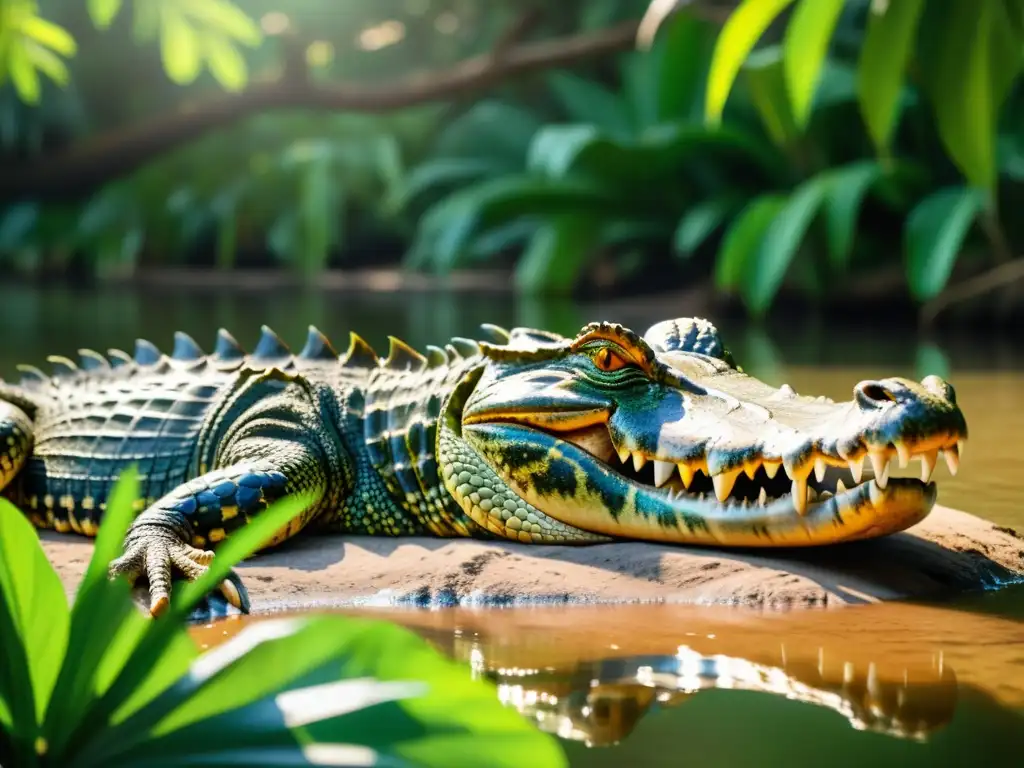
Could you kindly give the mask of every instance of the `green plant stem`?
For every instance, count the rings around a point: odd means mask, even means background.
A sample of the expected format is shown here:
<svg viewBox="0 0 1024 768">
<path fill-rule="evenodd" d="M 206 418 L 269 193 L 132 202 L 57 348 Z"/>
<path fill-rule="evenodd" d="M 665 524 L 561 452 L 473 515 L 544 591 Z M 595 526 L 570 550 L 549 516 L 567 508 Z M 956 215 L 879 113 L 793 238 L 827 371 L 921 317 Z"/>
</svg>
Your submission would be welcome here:
<svg viewBox="0 0 1024 768">
<path fill-rule="evenodd" d="M 997 264 L 1006 264 L 1014 259 L 1014 253 L 999 218 L 998 213 L 993 206 L 988 206 L 979 217 L 978 222 L 992 249 L 992 253 Z"/>
</svg>

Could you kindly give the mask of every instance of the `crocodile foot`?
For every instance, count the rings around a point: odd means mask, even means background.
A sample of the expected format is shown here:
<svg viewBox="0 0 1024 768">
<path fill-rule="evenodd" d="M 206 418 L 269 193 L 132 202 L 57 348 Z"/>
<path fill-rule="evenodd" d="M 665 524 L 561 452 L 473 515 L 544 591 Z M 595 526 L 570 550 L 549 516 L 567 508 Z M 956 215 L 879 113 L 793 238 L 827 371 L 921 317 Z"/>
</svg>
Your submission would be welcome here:
<svg viewBox="0 0 1024 768">
<path fill-rule="evenodd" d="M 170 601 L 172 574 L 176 572 L 189 581 L 193 581 L 205 572 L 214 555 L 212 551 L 198 549 L 185 542 L 170 528 L 157 524 L 143 524 L 133 528 L 126 539 L 124 553 L 109 565 L 110 578 L 125 576 L 133 586 L 142 577 L 148 582 L 150 595 L 149 606 L 150 615 L 156 617 L 165 611 Z M 232 571 L 217 589 L 227 602 L 243 613 L 249 613 L 250 603 L 247 591 L 239 577 Z"/>
</svg>

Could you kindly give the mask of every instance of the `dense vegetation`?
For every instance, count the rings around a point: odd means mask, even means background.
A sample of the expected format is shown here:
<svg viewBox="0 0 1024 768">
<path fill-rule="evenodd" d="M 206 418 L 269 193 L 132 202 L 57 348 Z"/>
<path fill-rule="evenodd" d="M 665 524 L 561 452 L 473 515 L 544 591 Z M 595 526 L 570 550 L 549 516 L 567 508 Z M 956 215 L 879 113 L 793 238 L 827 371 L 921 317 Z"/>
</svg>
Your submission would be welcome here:
<svg viewBox="0 0 1024 768">
<path fill-rule="evenodd" d="M 15 766 L 269 766 L 320 765 L 458 766 L 565 765 L 558 742 L 500 704 L 491 685 L 471 679 L 469 671 L 442 656 L 416 635 L 391 623 L 330 616 L 272 619 L 252 624 L 223 645 L 201 654 L 185 627 L 190 612 L 234 567 L 302 509 L 302 498 L 279 502 L 230 540 L 199 579 L 178 590 L 167 613 L 150 622 L 134 606 L 126 580 L 107 580 L 108 563 L 116 556 L 131 519 L 138 486 L 135 474 L 128 472 L 113 491 L 89 567 L 70 610 L 59 577 L 49 563 L 28 520 L 6 500 L 0 500 L 0 742 L 0 764 Z"/>
<path fill-rule="evenodd" d="M 484 263 L 514 263 L 517 287 L 528 292 L 569 291 L 601 270 L 617 279 L 648 268 L 690 277 L 708 273 L 720 290 L 739 293 L 753 314 L 766 311 L 785 282 L 811 297 L 825 297 L 852 278 L 902 264 L 910 297 L 923 302 L 944 291 L 957 265 L 967 275 L 1014 261 L 1024 240 L 1024 225 L 1012 214 L 1024 201 L 1024 96 L 1019 75 L 1024 47 L 1024 0 L 965 3 L 954 0 L 749 0 L 729 4 L 691 3 L 659 25 L 652 46 L 634 46 L 634 26 L 648 8 L 641 0 L 575 0 L 566 4 L 421 0 L 356 0 L 329 14 L 318 0 L 281 5 L 263 0 L 92 0 L 84 5 L 0 0 L 0 150 L 16 170 L 0 188 L 0 262 L 24 273 L 58 271 L 84 263 L 98 276 L 120 275 L 137 264 L 284 264 L 314 278 L 323 268 L 395 262 L 441 271 Z M 547 70 L 512 80 L 498 70 L 517 47 L 557 40 L 562 48 L 624 26 L 629 32 L 588 57 L 563 55 Z M 480 85 L 453 64 L 491 51 L 494 77 Z M 462 74 L 446 81 L 401 80 L 422 70 Z M 644 24 L 640 42 L 647 43 L 655 26 Z"/>
</svg>

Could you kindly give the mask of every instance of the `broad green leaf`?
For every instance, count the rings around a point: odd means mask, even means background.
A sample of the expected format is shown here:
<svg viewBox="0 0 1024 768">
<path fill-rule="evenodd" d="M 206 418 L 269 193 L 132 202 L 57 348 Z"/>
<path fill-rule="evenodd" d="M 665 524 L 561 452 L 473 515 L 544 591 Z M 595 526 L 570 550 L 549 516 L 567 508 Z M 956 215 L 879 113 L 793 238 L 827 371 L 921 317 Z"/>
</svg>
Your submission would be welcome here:
<svg viewBox="0 0 1024 768">
<path fill-rule="evenodd" d="M 907 263 L 907 275 L 912 295 L 920 301 L 934 297 L 945 287 L 967 234 L 979 213 L 983 210 L 986 200 L 985 194 L 977 189 L 958 187 L 946 188 L 935 192 L 918 204 L 908 217 L 904 234 Z"/>
<path fill-rule="evenodd" d="M 603 137 L 595 126 L 588 124 L 575 124 L 571 125 L 549 125 L 542 128 L 536 133 L 531 143 L 527 157 L 527 169 L 554 178 L 563 177 L 570 171 L 580 153 L 586 148 L 598 142 L 617 149 L 618 145 Z"/>
<path fill-rule="evenodd" d="M 22 33 L 28 37 L 66 57 L 74 56 L 77 47 L 74 39 L 63 27 L 38 16 L 30 15 L 22 19 L 20 26 Z"/>
<path fill-rule="evenodd" d="M 858 67 L 858 92 L 861 109 L 869 134 L 879 152 L 887 153 L 890 139 L 897 120 L 902 84 L 913 49 L 918 25 L 925 0 L 901 0 L 882 4 L 871 4 Z"/>
<path fill-rule="evenodd" d="M 786 204 L 787 200 L 785 196 L 780 194 L 765 194 L 753 200 L 734 218 L 727 230 L 720 247 L 716 262 L 715 281 L 717 287 L 721 289 L 734 289 L 742 284 L 746 273 L 755 257 L 759 245 L 773 220 Z"/>
<path fill-rule="evenodd" d="M 49 49 L 37 44 L 29 42 L 25 44 L 26 50 L 32 62 L 37 69 L 45 74 L 53 81 L 59 85 L 63 86 L 67 84 L 69 79 L 69 73 L 65 62 Z"/>
<path fill-rule="evenodd" d="M 940 136 L 951 158 L 972 185 L 992 192 L 996 181 L 995 136 L 1000 88 L 1005 81 L 1005 73 L 993 71 L 997 60 L 993 46 L 1004 39 L 994 28 L 1007 17 L 997 12 L 1002 3 L 940 3 L 928 6 L 922 37 L 928 41 L 921 46 L 922 68 L 928 85 L 927 90 L 935 112 Z M 1018 42 L 1015 63 L 1019 70 L 1020 52 Z"/>
<path fill-rule="evenodd" d="M 689 209 L 679 222 L 674 235 L 674 247 L 677 254 L 686 257 L 691 256 L 709 236 L 715 232 L 738 206 L 740 202 L 738 196 L 731 194 L 705 200 Z"/>
<path fill-rule="evenodd" d="M 93 22 L 98 28 L 103 29 L 108 28 L 122 7 L 123 0 L 88 0 L 88 9 Z"/>
<path fill-rule="evenodd" d="M 705 92 L 710 61 L 715 39 L 716 28 L 706 21 L 683 10 L 669 17 L 662 25 L 652 51 L 648 55 L 652 60 L 651 84 L 657 91 L 657 118 L 659 122 L 699 120 Z"/>
<path fill-rule="evenodd" d="M 573 122 L 592 124 L 597 130 L 605 132 L 611 136 L 624 139 L 633 135 L 634 128 L 625 103 L 620 95 L 609 90 L 599 83 L 566 71 L 557 71 L 548 76 L 549 86 L 560 101 Z"/>
<path fill-rule="evenodd" d="M 225 38 L 219 34 L 206 33 L 203 37 L 203 46 L 209 68 L 214 77 L 222 87 L 229 91 L 236 92 L 242 90 L 247 82 L 247 67 L 246 62 L 240 51 Z"/>
<path fill-rule="evenodd" d="M 822 206 L 832 180 L 830 176 L 822 174 L 806 181 L 794 191 L 768 227 L 745 276 L 744 295 L 748 307 L 757 315 L 762 315 L 767 310 L 779 289 L 792 262 L 803 241 L 810 226 Z"/>
<path fill-rule="evenodd" d="M 468 157 L 484 159 L 499 164 L 509 172 L 521 172 L 529 146 L 535 133 L 542 125 L 538 117 L 526 109 L 494 100 L 485 100 L 476 103 L 445 126 L 438 137 L 434 149 L 435 156 Z"/>
<path fill-rule="evenodd" d="M 403 208 L 415 202 L 419 197 L 438 190 L 447 191 L 450 187 L 467 184 L 479 180 L 490 173 L 498 173 L 499 169 L 485 159 L 467 158 L 446 158 L 442 157 L 427 161 L 413 169 L 402 181 L 402 187 L 395 202 L 397 207 Z"/>
<path fill-rule="evenodd" d="M 782 49 L 775 46 L 759 50 L 749 58 L 743 68 L 744 78 L 752 99 L 764 126 L 772 140 L 777 146 L 782 147 L 795 143 L 800 137 L 800 129 L 794 116 L 790 98 L 787 93 Z"/>
<path fill-rule="evenodd" d="M 26 656 L 28 676 L 31 682 L 31 691 L 16 691 L 13 695 L 24 696 L 35 704 L 34 723 L 41 723 L 55 685 L 67 644 L 70 615 L 64 590 L 59 578 L 42 549 L 36 531 L 20 511 L 5 499 L 0 499 L 0 588 L 15 631 L 12 637 L 4 639 L 2 646 L 12 645 L 10 651 L 16 655 L 20 645 Z"/>
<path fill-rule="evenodd" d="M 38 73 L 23 43 L 19 39 L 10 42 L 7 63 L 11 80 L 18 94 L 25 103 L 32 104 L 37 104 L 40 98 L 41 86 Z"/>
<path fill-rule="evenodd" d="M 258 24 L 236 5 L 228 0 L 177 0 L 188 16 L 208 26 L 210 32 L 219 32 L 249 46 L 259 45 L 262 40 L 262 34 Z"/>
<path fill-rule="evenodd" d="M 793 0 L 745 0 L 730 14 L 716 42 L 710 70 L 705 106 L 706 117 L 713 124 L 719 123 L 730 91 L 743 63 L 772 21 L 790 4 Z"/>
<path fill-rule="evenodd" d="M 195 30 L 173 5 L 163 5 L 162 10 L 160 31 L 162 60 L 165 70 L 172 81 L 179 85 L 184 85 L 193 82 L 200 72 L 201 64 L 199 41 Z"/>
<path fill-rule="evenodd" d="M 582 270 L 592 256 L 601 232 L 601 220 L 590 214 L 569 213 L 553 217 L 535 233 L 528 247 L 520 257 L 515 270 L 514 283 L 517 290 L 527 294 L 545 293 L 566 294 L 572 291 L 577 283 Z"/>
<path fill-rule="evenodd" d="M 784 46 L 784 64 L 785 78 L 793 114 L 797 125 L 802 128 L 806 127 L 810 114 L 823 63 L 827 55 L 831 38 L 846 0 L 799 0 L 786 31 Z"/>
<path fill-rule="evenodd" d="M 826 218 L 828 251 L 831 262 L 836 267 L 841 269 L 847 266 L 852 249 L 857 221 L 864 198 L 871 187 L 883 174 L 882 166 L 875 161 L 861 161 L 831 172 L 832 181 L 826 201 Z"/>
</svg>

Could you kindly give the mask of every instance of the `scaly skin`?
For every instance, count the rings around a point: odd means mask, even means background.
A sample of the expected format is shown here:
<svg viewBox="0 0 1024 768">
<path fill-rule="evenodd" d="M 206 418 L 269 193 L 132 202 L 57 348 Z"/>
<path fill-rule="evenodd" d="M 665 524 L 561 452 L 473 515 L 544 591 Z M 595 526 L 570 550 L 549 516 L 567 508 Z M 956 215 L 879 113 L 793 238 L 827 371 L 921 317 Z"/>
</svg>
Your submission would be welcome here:
<svg viewBox="0 0 1024 768">
<path fill-rule="evenodd" d="M 275 500 L 292 493 L 309 494 L 310 505 L 267 546 L 278 544 L 302 531 L 327 530 L 374 535 L 500 537 L 528 543 L 571 544 L 626 538 L 721 546 L 808 546 L 879 536 L 899 531 L 921 520 L 935 503 L 935 484 L 928 481 L 940 451 L 954 472 L 967 428 L 951 386 L 934 375 L 919 383 L 899 378 L 857 384 L 851 401 L 839 404 L 770 387 L 742 373 L 707 321 L 682 318 L 657 324 L 642 337 L 616 324 L 591 323 L 572 340 L 542 331 L 485 326 L 491 342 L 454 339 L 445 348 L 429 347 L 426 357 L 394 338 L 385 361 L 356 335 L 341 358 L 314 327 L 297 356 L 267 327 L 252 354 L 245 354 L 227 332 L 220 331 L 214 353 L 206 356 L 191 338 L 179 333 L 170 357 L 141 340 L 133 357 L 114 349 L 106 357 L 83 349 L 80 364 L 56 356 L 51 377 L 25 365 L 18 385 L 0 385 L 0 488 L 41 527 L 95 536 L 112 483 L 131 463 L 139 468 L 144 498 L 111 574 L 149 581 L 154 614 L 166 607 L 174 572 L 192 580 L 206 568 L 217 545 Z M 887 477 L 890 456 L 904 466 L 912 456 L 921 456 L 924 480 Z M 248 611 L 246 591 L 235 575 L 221 589 L 235 606 Z"/>
</svg>

